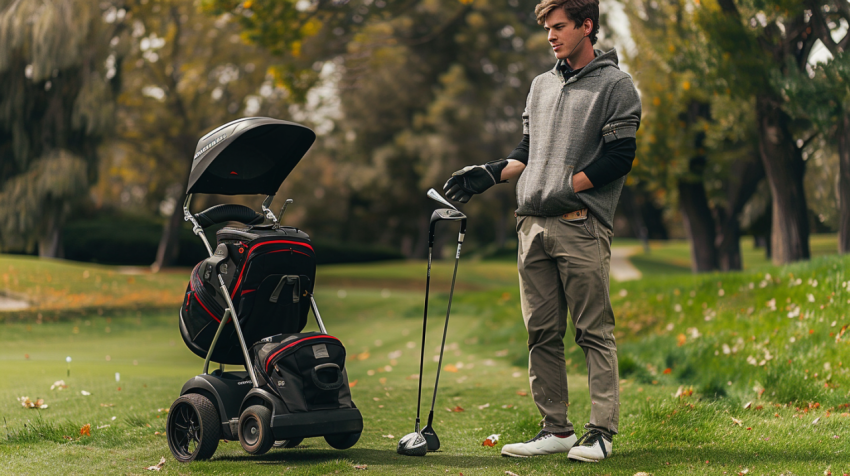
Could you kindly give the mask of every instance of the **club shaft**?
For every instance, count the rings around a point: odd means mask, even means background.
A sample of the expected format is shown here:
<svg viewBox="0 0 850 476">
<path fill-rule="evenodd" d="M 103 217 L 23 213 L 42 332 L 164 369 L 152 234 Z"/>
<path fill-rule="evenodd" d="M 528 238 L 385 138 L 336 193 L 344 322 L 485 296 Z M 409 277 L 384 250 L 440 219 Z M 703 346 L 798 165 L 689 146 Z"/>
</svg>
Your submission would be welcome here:
<svg viewBox="0 0 850 476">
<path fill-rule="evenodd" d="M 415 431 L 419 432 L 421 399 L 424 364 L 425 342 L 427 322 L 430 282 L 432 262 L 432 255 L 433 247 L 429 247 L 428 254 L 427 272 L 425 301 L 424 308 L 423 327 L 421 349 L 420 360 L 419 383 Z"/>
<path fill-rule="evenodd" d="M 463 234 L 459 235 L 459 236 L 455 262 L 449 298 L 442 340 L 434 390 L 429 417 L 429 421 L 433 419 L 433 414 L 436 398 L 445 345 L 453 295 L 461 248 L 463 241 Z"/>
</svg>

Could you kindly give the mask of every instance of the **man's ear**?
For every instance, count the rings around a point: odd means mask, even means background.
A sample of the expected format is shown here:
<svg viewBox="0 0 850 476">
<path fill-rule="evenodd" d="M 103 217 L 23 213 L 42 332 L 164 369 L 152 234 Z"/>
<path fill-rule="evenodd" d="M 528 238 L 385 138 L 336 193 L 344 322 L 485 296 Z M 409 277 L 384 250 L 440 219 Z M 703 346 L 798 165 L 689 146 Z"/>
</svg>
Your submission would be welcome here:
<svg viewBox="0 0 850 476">
<path fill-rule="evenodd" d="M 589 36 L 591 33 L 593 29 L 593 22 L 590 18 L 586 18 L 583 23 L 584 36 Z"/>
</svg>

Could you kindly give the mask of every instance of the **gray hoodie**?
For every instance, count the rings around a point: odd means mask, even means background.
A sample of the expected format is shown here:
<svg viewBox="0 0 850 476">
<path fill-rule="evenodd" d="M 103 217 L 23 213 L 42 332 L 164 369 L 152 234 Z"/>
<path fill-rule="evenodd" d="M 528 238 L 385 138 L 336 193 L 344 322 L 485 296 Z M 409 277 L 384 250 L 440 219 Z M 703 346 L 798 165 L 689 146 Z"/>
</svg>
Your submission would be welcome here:
<svg viewBox="0 0 850 476">
<path fill-rule="evenodd" d="M 575 193 L 572 186 L 572 176 L 602 156 L 604 142 L 635 136 L 640 123 L 641 107 L 639 96 L 630 76 L 619 69 L 617 52 L 613 49 L 607 52 L 595 50 L 596 57 L 577 74 L 566 82 L 557 67 L 536 77 L 532 84 L 523 118 L 523 133 L 529 135 L 529 152 L 527 165 L 517 183 L 517 215 L 554 216 L 586 208 L 604 225 L 611 227 L 616 206 L 625 180 L 625 176 L 604 186 Z"/>
</svg>

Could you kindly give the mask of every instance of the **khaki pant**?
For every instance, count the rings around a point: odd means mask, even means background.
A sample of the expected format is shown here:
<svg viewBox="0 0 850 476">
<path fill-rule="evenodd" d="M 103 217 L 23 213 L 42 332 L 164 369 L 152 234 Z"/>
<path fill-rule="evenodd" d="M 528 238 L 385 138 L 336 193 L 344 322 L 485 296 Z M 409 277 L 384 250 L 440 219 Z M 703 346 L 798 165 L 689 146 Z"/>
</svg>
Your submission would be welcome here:
<svg viewBox="0 0 850 476">
<path fill-rule="evenodd" d="M 568 310 L 576 331 L 575 340 L 585 353 L 588 373 L 588 383 L 592 405 L 589 426 L 597 428 L 610 435 L 617 434 L 619 414 L 619 386 L 617 355 L 613 329 L 615 323 L 609 297 L 609 274 L 612 231 L 600 223 L 589 213 L 585 219 L 567 221 L 560 217 L 519 216 L 517 220 L 518 258 L 522 312 L 528 335 L 530 385 L 534 400 L 543 418 L 543 427 L 552 432 L 574 431 L 567 415 L 569 403 L 564 344 L 563 340 L 567 332 Z"/>
</svg>

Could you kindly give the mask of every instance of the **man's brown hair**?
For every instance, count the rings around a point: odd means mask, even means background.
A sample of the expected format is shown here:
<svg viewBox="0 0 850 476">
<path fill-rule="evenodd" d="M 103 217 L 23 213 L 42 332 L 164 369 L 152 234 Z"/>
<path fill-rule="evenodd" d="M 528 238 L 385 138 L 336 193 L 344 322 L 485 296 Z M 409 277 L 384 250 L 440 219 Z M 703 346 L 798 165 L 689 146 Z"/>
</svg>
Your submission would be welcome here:
<svg viewBox="0 0 850 476">
<path fill-rule="evenodd" d="M 574 22 L 576 30 L 581 27 L 585 19 L 591 19 L 593 26 L 589 36 L 591 44 L 595 44 L 597 40 L 597 36 L 599 28 L 599 0 L 542 0 L 535 8 L 535 13 L 537 18 L 538 24 L 544 24 L 546 18 L 549 13 L 557 8 L 562 8 L 570 20 Z"/>
</svg>

